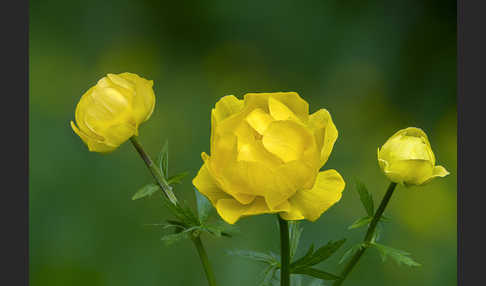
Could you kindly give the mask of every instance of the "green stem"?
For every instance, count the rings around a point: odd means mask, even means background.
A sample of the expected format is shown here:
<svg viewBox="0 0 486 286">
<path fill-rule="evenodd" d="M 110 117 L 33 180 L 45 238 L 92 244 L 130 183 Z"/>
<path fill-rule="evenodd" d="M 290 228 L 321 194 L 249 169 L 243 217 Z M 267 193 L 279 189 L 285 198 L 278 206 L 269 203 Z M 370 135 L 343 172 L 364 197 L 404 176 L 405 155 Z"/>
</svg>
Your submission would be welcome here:
<svg viewBox="0 0 486 286">
<path fill-rule="evenodd" d="M 280 231 L 281 253 L 281 286 L 290 286 L 290 254 L 289 237 L 289 233 L 288 222 L 282 218 L 277 214 L 279 225 Z"/>
<path fill-rule="evenodd" d="M 212 268 L 209 262 L 207 254 L 200 238 L 200 236 L 198 236 L 192 239 L 195 245 L 197 250 L 205 272 L 208 283 L 211 286 L 216 286 L 216 283 L 214 274 L 212 270 Z"/>
<path fill-rule="evenodd" d="M 372 221 L 371 221 L 366 234 L 363 241 L 363 245 L 353 256 L 345 267 L 343 271 L 340 275 L 341 279 L 335 281 L 333 286 L 339 286 L 341 285 L 357 263 L 367 248 L 372 239 L 378 223 L 381 218 L 386 207 L 394 191 L 397 184 L 392 182 L 389 186 L 376 212 L 373 217 Z"/>
<path fill-rule="evenodd" d="M 159 185 L 168 199 L 176 206 L 178 202 L 176 197 L 172 191 L 172 187 L 168 183 L 164 177 L 149 156 L 145 151 L 138 140 L 134 135 L 130 140 L 137 151 L 147 166 L 158 185 Z"/>
</svg>

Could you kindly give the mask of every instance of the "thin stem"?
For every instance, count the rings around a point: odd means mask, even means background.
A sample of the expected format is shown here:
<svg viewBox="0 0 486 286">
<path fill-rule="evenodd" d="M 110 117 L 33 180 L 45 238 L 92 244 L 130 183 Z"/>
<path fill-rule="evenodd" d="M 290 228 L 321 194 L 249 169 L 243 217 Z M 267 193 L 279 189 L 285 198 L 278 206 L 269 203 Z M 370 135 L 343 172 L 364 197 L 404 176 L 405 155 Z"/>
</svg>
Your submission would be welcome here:
<svg viewBox="0 0 486 286">
<path fill-rule="evenodd" d="M 343 271 L 340 275 L 341 279 L 336 280 L 332 286 L 339 286 L 341 285 L 357 263 L 367 248 L 368 244 L 370 243 L 372 239 L 378 223 L 381 218 L 386 207 L 394 191 L 397 184 L 392 182 L 389 186 L 376 212 L 373 217 L 372 221 L 371 221 L 363 241 L 363 245 L 353 256 L 345 267 Z"/>
<path fill-rule="evenodd" d="M 216 283 L 214 274 L 212 270 L 212 268 L 209 262 L 207 254 L 200 238 L 200 236 L 198 236 L 192 239 L 195 245 L 197 250 L 205 272 L 208 283 L 211 286 L 216 286 Z"/>
<path fill-rule="evenodd" d="M 172 191 L 172 187 L 168 183 L 164 177 L 149 156 L 145 151 L 138 140 L 134 135 L 130 140 L 137 151 L 147 166 L 158 185 L 159 185 L 168 199 L 176 206 L 178 202 L 176 197 Z"/>
<path fill-rule="evenodd" d="M 290 286 L 290 254 L 289 237 L 289 233 L 288 222 L 282 218 L 277 214 L 279 225 L 280 230 L 281 252 L 281 286 Z"/>
</svg>

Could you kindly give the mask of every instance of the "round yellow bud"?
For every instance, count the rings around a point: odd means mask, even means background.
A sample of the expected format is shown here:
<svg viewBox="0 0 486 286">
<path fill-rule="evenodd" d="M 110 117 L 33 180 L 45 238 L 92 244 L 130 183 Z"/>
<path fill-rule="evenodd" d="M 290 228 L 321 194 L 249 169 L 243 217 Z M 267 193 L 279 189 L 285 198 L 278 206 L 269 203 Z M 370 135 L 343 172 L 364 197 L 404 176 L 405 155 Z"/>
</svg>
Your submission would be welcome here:
<svg viewBox="0 0 486 286">
<path fill-rule="evenodd" d="M 109 74 L 101 79 L 82 96 L 76 107 L 75 116 L 76 125 L 71 120 L 71 127 L 88 147 L 90 151 L 97 152 L 111 152 L 131 137 L 138 135 L 138 128 L 141 123 L 149 119 L 154 109 L 155 103 L 155 97 L 153 89 L 153 81 L 145 79 L 135 74 L 125 72 L 117 75 L 113 74 Z"/>
<path fill-rule="evenodd" d="M 396 132 L 393 136 L 388 139 L 381 149 L 378 147 L 378 160 L 380 167 L 386 176 L 393 182 L 407 186 L 416 185 L 422 185 L 430 181 L 436 177 L 444 177 L 450 173 L 444 167 L 435 165 L 436 160 L 425 132 L 418 128 L 410 127 Z"/>
<path fill-rule="evenodd" d="M 210 148 L 211 156 L 202 153 L 203 165 L 193 180 L 195 187 L 210 200 L 222 218 L 227 222 L 233 224 L 241 217 L 267 213 L 279 213 L 282 218 L 288 220 L 307 219 L 311 221 L 318 219 L 323 212 L 340 200 L 345 183 L 339 173 L 334 170 L 318 171 L 327 161 L 338 135 L 337 130 L 328 111 L 322 108 L 309 116 L 308 103 L 295 92 L 279 92 L 275 93 L 249 93 L 244 96 L 244 100 L 240 100 L 231 95 L 221 98 L 216 104 L 211 114 L 211 135 Z"/>
</svg>

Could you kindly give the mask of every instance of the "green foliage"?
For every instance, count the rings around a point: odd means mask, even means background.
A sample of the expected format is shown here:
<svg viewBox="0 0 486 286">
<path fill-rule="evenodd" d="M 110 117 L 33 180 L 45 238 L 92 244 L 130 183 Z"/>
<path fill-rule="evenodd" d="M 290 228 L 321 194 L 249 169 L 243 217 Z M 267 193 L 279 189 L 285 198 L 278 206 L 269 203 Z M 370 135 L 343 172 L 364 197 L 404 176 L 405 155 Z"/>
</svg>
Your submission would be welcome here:
<svg viewBox="0 0 486 286">
<path fill-rule="evenodd" d="M 159 154 L 158 160 L 160 171 L 161 169 L 162 173 L 167 180 L 169 177 L 169 171 L 168 166 L 169 162 L 168 155 L 169 150 L 168 147 L 168 140 L 166 140 Z"/>
<path fill-rule="evenodd" d="M 169 185 L 173 185 L 176 184 L 181 183 L 183 178 L 189 174 L 189 172 L 185 171 L 180 173 L 179 173 L 168 178 L 167 181 Z"/>
<path fill-rule="evenodd" d="M 293 271 L 292 273 L 298 274 L 302 274 L 314 277 L 319 279 L 326 280 L 336 280 L 340 278 L 340 277 L 330 273 L 314 268 L 308 267 L 304 267 L 306 268 L 299 268 Z"/>
<path fill-rule="evenodd" d="M 374 214 L 374 204 L 373 199 L 371 194 L 366 187 L 361 181 L 357 180 L 356 181 L 356 188 L 358 193 L 360 197 L 361 202 L 366 211 L 368 215 L 368 216 L 372 217 Z"/>
<path fill-rule="evenodd" d="M 140 199 L 145 197 L 150 196 L 156 192 L 160 190 L 161 190 L 159 186 L 155 184 L 151 183 L 152 184 L 148 184 L 141 188 L 132 196 L 132 200 L 135 200 Z"/>
<path fill-rule="evenodd" d="M 292 272 L 297 269 L 309 267 L 317 264 L 327 259 L 339 249 L 344 243 L 346 239 L 343 239 L 336 242 L 330 241 L 325 245 L 321 247 L 314 252 L 314 247 L 312 244 L 309 249 L 305 255 L 296 261 L 292 263 L 290 267 Z"/>
<path fill-rule="evenodd" d="M 353 255 L 363 247 L 364 247 L 362 243 L 360 243 L 353 246 L 345 252 L 339 262 L 339 264 L 341 264 Z"/>
<path fill-rule="evenodd" d="M 298 221 L 289 221 L 289 233 L 290 239 L 289 237 L 290 251 L 290 259 L 292 259 L 297 251 L 300 240 L 303 230 Z"/>
<path fill-rule="evenodd" d="M 412 267 L 417 267 L 422 265 L 413 260 L 410 256 L 411 254 L 407 252 L 400 250 L 374 242 L 370 244 L 370 246 L 375 248 L 379 251 L 382 258 L 383 262 L 385 261 L 387 257 L 390 257 L 399 265 L 403 264 Z"/>
<path fill-rule="evenodd" d="M 212 205 L 208 199 L 203 195 L 194 187 L 193 189 L 196 197 L 197 209 L 199 220 L 202 223 L 206 222 L 209 217 L 211 213 L 214 209 Z"/>
<path fill-rule="evenodd" d="M 357 228 L 368 225 L 371 221 L 372 221 L 373 217 L 367 216 L 359 219 L 352 223 L 348 228 L 348 230 L 351 229 Z"/>
</svg>

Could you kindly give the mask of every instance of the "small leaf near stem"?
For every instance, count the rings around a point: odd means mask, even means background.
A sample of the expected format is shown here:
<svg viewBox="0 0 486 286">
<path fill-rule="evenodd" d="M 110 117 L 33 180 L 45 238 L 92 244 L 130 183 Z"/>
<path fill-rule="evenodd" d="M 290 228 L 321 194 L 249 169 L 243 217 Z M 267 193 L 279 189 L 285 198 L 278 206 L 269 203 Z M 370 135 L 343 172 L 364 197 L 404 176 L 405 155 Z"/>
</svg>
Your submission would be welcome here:
<svg viewBox="0 0 486 286">
<path fill-rule="evenodd" d="M 164 176 L 163 176 L 150 157 L 145 151 L 135 136 L 130 138 L 133 145 L 147 166 L 158 185 L 162 188 L 166 197 L 170 200 L 172 204 L 177 205 L 178 201 L 176 197 L 172 191 L 172 187 L 168 183 Z"/>
<path fill-rule="evenodd" d="M 355 253 L 349 262 L 348 262 L 340 276 L 341 278 L 335 281 L 334 286 L 339 286 L 341 285 L 357 263 L 369 245 L 374 235 L 375 230 L 378 223 L 397 185 L 395 182 L 391 182 L 377 210 L 373 217 L 372 221 L 371 221 L 364 239 L 363 244 L 364 247 L 360 247 Z"/>
</svg>

